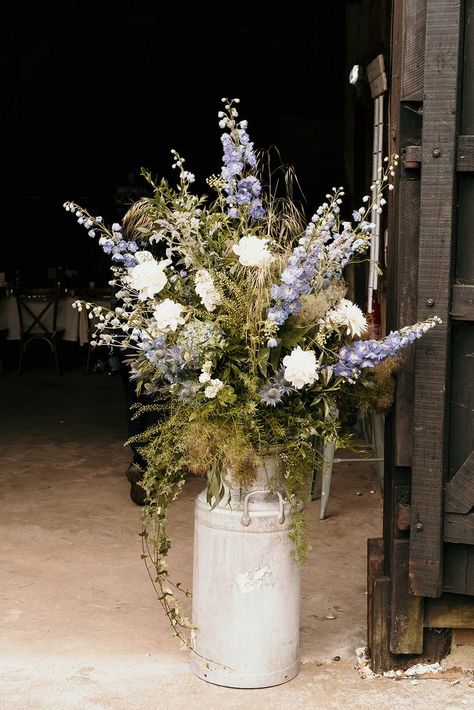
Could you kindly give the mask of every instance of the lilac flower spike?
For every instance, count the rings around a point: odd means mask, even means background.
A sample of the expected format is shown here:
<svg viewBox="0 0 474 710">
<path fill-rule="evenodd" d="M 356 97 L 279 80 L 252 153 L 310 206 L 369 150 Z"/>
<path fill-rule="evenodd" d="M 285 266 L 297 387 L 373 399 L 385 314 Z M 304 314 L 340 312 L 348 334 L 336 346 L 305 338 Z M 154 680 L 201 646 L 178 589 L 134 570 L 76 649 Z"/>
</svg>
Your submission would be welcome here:
<svg viewBox="0 0 474 710">
<path fill-rule="evenodd" d="M 372 340 L 362 340 L 356 341 L 349 347 L 342 347 L 338 354 L 339 358 L 334 368 L 334 374 L 341 377 L 349 382 L 354 382 L 360 377 L 362 369 L 375 367 L 389 357 L 395 357 L 399 351 L 423 336 L 429 330 L 442 321 L 439 317 L 435 316 L 426 320 L 390 333 L 382 341 Z"/>
<path fill-rule="evenodd" d="M 249 215 L 255 220 L 261 219 L 265 213 L 260 199 L 261 187 L 260 181 L 254 176 L 246 174 L 247 170 L 255 168 L 257 162 L 253 145 L 247 133 L 247 121 L 235 122 L 238 114 L 234 105 L 235 99 L 229 101 L 225 98 L 227 115 L 223 112 L 219 112 L 219 127 L 228 128 L 230 132 L 224 132 L 221 137 L 223 148 L 223 164 L 221 175 L 224 181 L 224 190 L 227 194 L 226 201 L 228 205 L 228 215 L 233 218 L 240 216 L 242 206 L 247 206 Z"/>
</svg>

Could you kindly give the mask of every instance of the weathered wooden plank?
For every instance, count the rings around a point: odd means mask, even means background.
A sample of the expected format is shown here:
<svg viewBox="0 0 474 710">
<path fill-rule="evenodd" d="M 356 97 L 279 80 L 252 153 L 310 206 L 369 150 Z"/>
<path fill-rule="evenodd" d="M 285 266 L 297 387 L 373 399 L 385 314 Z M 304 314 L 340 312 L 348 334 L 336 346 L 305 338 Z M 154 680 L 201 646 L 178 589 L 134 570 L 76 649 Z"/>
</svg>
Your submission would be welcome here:
<svg viewBox="0 0 474 710">
<path fill-rule="evenodd" d="M 385 72 L 385 67 L 384 58 L 382 54 L 378 54 L 376 58 L 368 64 L 366 68 L 367 76 L 369 82 L 373 82 L 379 76 Z"/>
<path fill-rule="evenodd" d="M 472 80 L 472 72 L 474 65 L 474 0 L 465 0 L 465 31 L 463 55 L 464 59 L 463 74 L 464 78 L 462 92 L 462 103 L 461 132 L 464 134 L 474 134 L 474 83 Z"/>
<path fill-rule="evenodd" d="M 474 171 L 474 135 L 460 135 L 458 138 L 457 152 L 456 157 L 456 166 L 458 171 L 470 172 Z"/>
<path fill-rule="evenodd" d="M 408 170 L 417 170 L 421 169 L 422 155 L 422 147 L 419 145 L 408 145 L 406 147 L 405 154 L 403 158 L 403 167 Z"/>
<path fill-rule="evenodd" d="M 427 4 L 424 85 L 425 99 L 423 113 L 421 202 L 418 285 L 418 318 L 422 320 L 435 312 L 442 318 L 443 323 L 417 344 L 415 367 L 415 414 L 413 464 L 411 545 L 410 554 L 410 590 L 416 595 L 433 597 L 440 596 L 443 586 L 442 513 L 447 414 L 447 374 L 449 362 L 449 311 L 455 196 L 455 148 L 456 144 L 461 6 L 460 0 L 432 0 Z"/>
<path fill-rule="evenodd" d="M 470 596 L 465 596 L 453 594 L 444 594 L 442 597 L 434 599 L 425 599 L 425 605 L 424 626 L 431 628 L 474 628 L 474 598 Z"/>
<path fill-rule="evenodd" d="M 460 513 L 462 514 L 469 513 L 474 506 L 474 452 L 473 450 L 458 471 L 446 486 L 445 495 L 445 513 Z"/>
<path fill-rule="evenodd" d="M 474 549 L 470 546 L 459 544 L 452 544 L 446 543 L 445 548 L 444 573 L 444 591 L 459 594 L 467 594 L 467 572 L 469 551 Z"/>
<path fill-rule="evenodd" d="M 452 361 L 451 384 L 448 471 L 448 479 L 452 478 L 459 470 L 474 449 L 474 379 L 473 375 L 474 359 L 474 322 L 460 321 L 454 321 L 452 328 Z"/>
<path fill-rule="evenodd" d="M 454 320 L 463 320 L 474 321 L 474 285 L 462 284 L 455 284 L 452 289 L 452 311 L 451 315 Z"/>
<path fill-rule="evenodd" d="M 423 598 L 409 594 L 408 583 L 409 539 L 394 539 L 393 544 L 392 581 L 390 651 L 395 654 L 421 654 L 423 650 Z"/>
<path fill-rule="evenodd" d="M 458 204 L 456 252 L 456 261 L 455 278 L 456 282 L 463 284 L 474 284 L 474 261 L 473 254 L 474 240 L 473 236 L 474 226 L 474 174 L 466 173 L 458 173 Z"/>
<path fill-rule="evenodd" d="M 453 513 L 446 513 L 444 517 L 444 539 L 446 542 L 467 544 L 468 545 L 474 545 L 474 512 L 462 515 Z"/>
<path fill-rule="evenodd" d="M 390 593 L 391 585 L 389 576 L 377 578 L 374 582 L 373 614 L 372 621 L 372 647 L 370 648 L 371 656 L 371 667 L 374 672 L 379 673 L 388 670 L 392 667 L 393 660 L 390 650 Z"/>
<path fill-rule="evenodd" d="M 420 196 L 420 181 L 416 175 L 412 178 L 403 177 L 400 181 L 399 188 L 398 222 L 400 235 L 397 246 L 396 265 L 398 277 L 397 301 L 398 305 L 397 326 L 404 326 L 416 321 L 417 307 L 418 248 L 419 230 Z M 395 423 L 395 465 L 410 467 L 412 462 L 413 440 L 415 350 L 410 349 L 404 356 L 404 362 L 397 375 L 397 387 L 394 411 Z"/>
<path fill-rule="evenodd" d="M 423 101 L 424 52 L 425 47 L 426 1 L 427 0 L 405 0 L 403 7 L 403 58 L 402 85 L 401 92 L 403 101 Z"/>
<path fill-rule="evenodd" d="M 474 596 L 474 547 L 468 547 L 467 558 L 466 581 L 466 594 Z"/>
<path fill-rule="evenodd" d="M 367 644 L 370 651 L 373 647 L 373 627 L 374 583 L 377 578 L 383 576 L 384 556 L 384 543 L 383 538 L 371 538 L 367 540 L 367 636 L 368 640 Z"/>
<path fill-rule="evenodd" d="M 388 87 L 387 77 L 385 72 L 377 77 L 374 81 L 370 82 L 370 86 L 371 96 L 374 99 L 387 91 Z"/>
</svg>

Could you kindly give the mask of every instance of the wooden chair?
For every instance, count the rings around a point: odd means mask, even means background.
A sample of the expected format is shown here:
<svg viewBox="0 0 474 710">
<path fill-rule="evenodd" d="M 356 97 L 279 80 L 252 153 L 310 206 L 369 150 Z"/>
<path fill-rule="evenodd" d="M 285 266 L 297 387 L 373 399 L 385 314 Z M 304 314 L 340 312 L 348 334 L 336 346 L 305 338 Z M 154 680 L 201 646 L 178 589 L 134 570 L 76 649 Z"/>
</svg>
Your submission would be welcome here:
<svg viewBox="0 0 474 710">
<path fill-rule="evenodd" d="M 23 356 L 30 343 L 37 339 L 47 343 L 53 354 L 58 375 L 61 374 L 58 352 L 58 343 L 64 333 L 64 329 L 57 329 L 57 316 L 58 302 L 60 294 L 57 289 L 30 289 L 19 292 L 16 296 L 20 327 L 20 351 L 18 367 L 18 374 L 22 374 Z"/>
</svg>

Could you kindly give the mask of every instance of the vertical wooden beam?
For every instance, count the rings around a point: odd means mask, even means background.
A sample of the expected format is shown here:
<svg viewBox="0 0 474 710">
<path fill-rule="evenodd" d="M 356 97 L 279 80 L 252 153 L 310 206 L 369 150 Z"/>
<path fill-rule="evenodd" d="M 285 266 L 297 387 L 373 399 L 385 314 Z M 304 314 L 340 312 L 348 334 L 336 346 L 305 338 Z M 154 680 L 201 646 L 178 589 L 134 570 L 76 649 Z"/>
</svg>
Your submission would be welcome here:
<svg viewBox="0 0 474 710">
<path fill-rule="evenodd" d="M 371 653 L 374 646 L 373 621 L 374 597 L 374 586 L 375 580 L 383 575 L 384 556 L 383 547 L 383 538 L 371 538 L 367 540 L 367 644 Z"/>
<path fill-rule="evenodd" d="M 445 473 L 447 417 L 447 373 L 449 365 L 449 320 L 455 197 L 455 170 L 461 16 L 461 0 L 429 0 L 427 4 L 424 85 L 420 235 L 418 285 L 418 316 L 420 320 L 434 314 L 440 315 L 444 323 L 417 344 L 415 371 L 415 417 L 413 463 L 411 540 L 409 572 L 411 593 L 433 597 L 440 596 L 443 587 L 442 520 L 443 486 Z"/>
<path fill-rule="evenodd" d="M 423 101 L 423 86 L 426 10 L 426 0 L 404 0 L 403 15 L 403 67 L 401 89 L 402 101 Z"/>
<path fill-rule="evenodd" d="M 371 667 L 376 674 L 390 669 L 393 663 L 393 659 L 390 650 L 390 602 L 391 586 L 389 577 L 385 576 L 375 580 L 374 585 L 374 592 L 372 630 Z"/>
<path fill-rule="evenodd" d="M 408 586 L 409 539 L 395 539 L 393 549 L 392 582 L 391 617 L 390 651 L 395 654 L 421 654 L 423 650 L 423 598 L 409 594 Z"/>
</svg>

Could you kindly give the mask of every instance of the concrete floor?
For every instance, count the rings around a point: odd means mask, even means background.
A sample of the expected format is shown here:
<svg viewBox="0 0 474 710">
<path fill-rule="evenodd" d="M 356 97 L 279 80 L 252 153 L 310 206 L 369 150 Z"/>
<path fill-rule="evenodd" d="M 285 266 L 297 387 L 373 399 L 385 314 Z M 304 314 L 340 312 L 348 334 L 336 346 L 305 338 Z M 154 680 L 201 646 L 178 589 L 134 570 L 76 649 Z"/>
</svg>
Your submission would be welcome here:
<svg viewBox="0 0 474 710">
<path fill-rule="evenodd" d="M 313 551 L 303 573 L 301 647 L 301 670 L 298 677 L 286 685 L 262 690 L 238 690 L 209 685 L 190 673 L 187 654 L 177 648 L 140 559 L 140 510 L 129 500 L 129 484 L 123 475 L 131 457 L 123 442 L 126 437 L 124 400 L 119 379 L 105 375 L 85 377 L 79 370 L 57 377 L 49 371 L 34 370 L 20 377 L 8 374 L 0 379 L 2 453 L 0 507 L 0 557 L 3 566 L 0 581 L 0 710 L 170 709 L 198 709 L 320 708 L 324 710 L 382 708 L 405 709 L 474 707 L 474 691 L 467 676 L 459 674 L 460 682 L 444 679 L 396 682 L 389 678 L 362 679 L 355 669 L 355 648 L 365 644 L 366 584 L 365 552 L 367 538 L 381 535 L 381 501 L 372 464 L 336 465 L 327 520 L 318 521 L 318 501 L 307 505 Z M 174 545 L 170 562 L 171 572 L 186 585 L 191 586 L 193 522 L 193 499 L 202 487 L 202 480 L 192 477 L 172 511 L 171 530 Z"/>
</svg>

